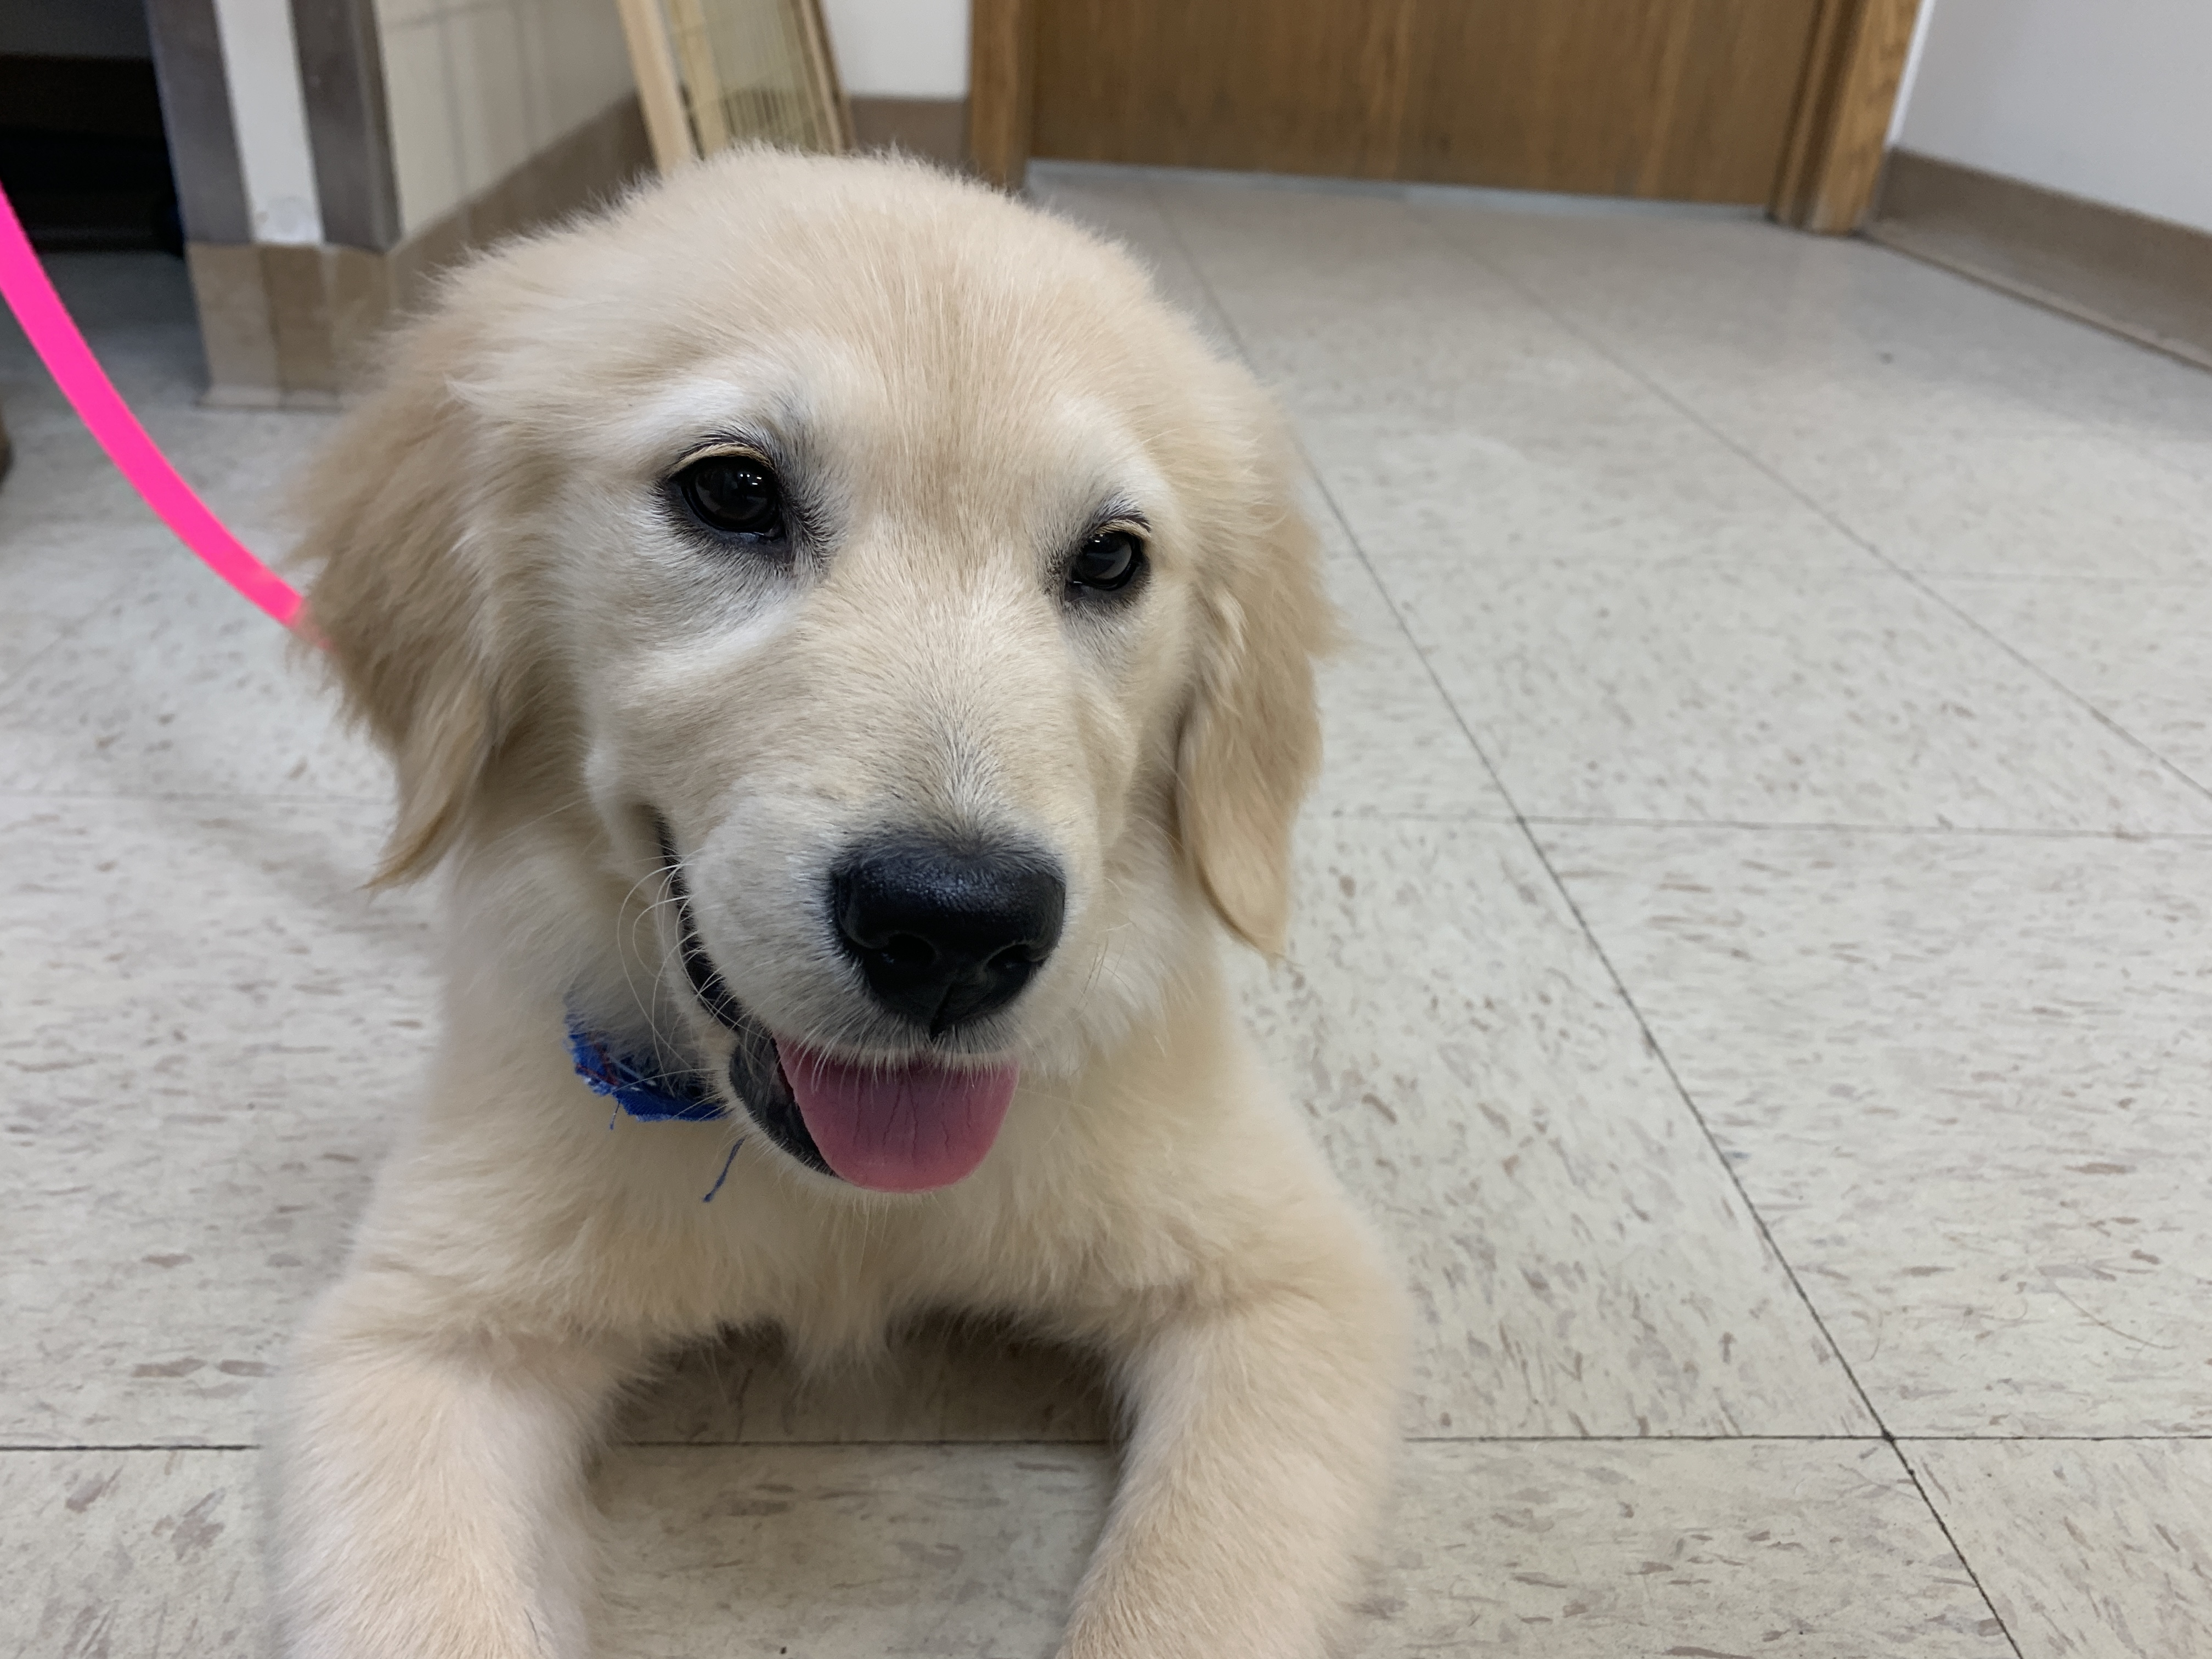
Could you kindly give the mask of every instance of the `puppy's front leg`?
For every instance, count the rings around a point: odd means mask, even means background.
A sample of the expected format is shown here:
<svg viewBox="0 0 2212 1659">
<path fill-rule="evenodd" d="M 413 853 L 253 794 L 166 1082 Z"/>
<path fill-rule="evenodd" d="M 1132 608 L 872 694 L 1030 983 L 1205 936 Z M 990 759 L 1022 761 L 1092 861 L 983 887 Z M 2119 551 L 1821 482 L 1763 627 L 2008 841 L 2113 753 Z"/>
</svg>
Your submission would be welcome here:
<svg viewBox="0 0 2212 1659">
<path fill-rule="evenodd" d="M 562 1659 L 583 1654 L 592 1571 L 585 1456 L 614 1391 L 629 1372 L 631 1352 L 575 1339 L 455 1328 L 433 1314 L 428 1289 L 403 1273 L 370 1270 L 342 1282 L 319 1309 L 299 1340 L 277 1449 L 274 1546 L 279 1650 L 292 1659 Z"/>
<path fill-rule="evenodd" d="M 1124 1351 L 1122 1380 L 1133 1419 L 1121 1486 L 1105 1533 L 1080 1590 L 1061 1659 L 1304 1659 L 1325 1652 L 1358 1584 L 1358 1559 L 1390 1468 L 1403 1340 L 1402 1294 L 1376 1262 L 1364 1235 L 1346 1220 L 1297 1242 L 1310 1265 L 1304 1273 L 1215 1300 L 1201 1295 L 1159 1317 Z"/>
</svg>

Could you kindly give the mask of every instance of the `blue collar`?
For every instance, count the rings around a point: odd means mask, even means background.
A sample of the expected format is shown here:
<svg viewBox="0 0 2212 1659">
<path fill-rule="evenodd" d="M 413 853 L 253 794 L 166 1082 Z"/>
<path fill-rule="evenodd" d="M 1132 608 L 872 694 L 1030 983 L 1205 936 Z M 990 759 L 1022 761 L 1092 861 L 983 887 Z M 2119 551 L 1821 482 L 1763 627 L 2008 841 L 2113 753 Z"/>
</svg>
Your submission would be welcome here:
<svg viewBox="0 0 2212 1659">
<path fill-rule="evenodd" d="M 610 1039 L 588 1032 L 571 1016 L 568 1036 L 575 1072 L 594 1092 L 611 1098 L 622 1114 L 641 1121 L 707 1121 L 726 1117 L 727 1113 L 703 1077 L 676 1077 L 661 1069 L 653 1060 L 617 1051 Z"/>
<path fill-rule="evenodd" d="M 572 1015 L 569 1024 L 569 1045 L 576 1074 L 596 1093 L 612 1098 L 618 1110 L 609 1121 L 611 1131 L 622 1115 L 643 1122 L 703 1122 L 726 1119 L 729 1115 L 704 1078 L 695 1073 L 685 1077 L 671 1075 L 649 1059 L 617 1052 L 608 1039 L 589 1033 Z M 725 1183 L 744 1137 L 741 1133 L 732 1140 L 721 1170 L 702 1201 L 711 1201 Z"/>
</svg>

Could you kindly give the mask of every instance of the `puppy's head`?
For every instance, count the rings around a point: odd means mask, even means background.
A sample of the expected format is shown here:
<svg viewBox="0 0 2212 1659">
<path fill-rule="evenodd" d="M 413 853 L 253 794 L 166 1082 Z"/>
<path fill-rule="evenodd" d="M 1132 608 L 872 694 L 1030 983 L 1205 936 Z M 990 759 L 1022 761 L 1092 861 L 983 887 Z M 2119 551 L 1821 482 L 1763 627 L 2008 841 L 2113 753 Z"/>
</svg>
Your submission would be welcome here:
<svg viewBox="0 0 2212 1659">
<path fill-rule="evenodd" d="M 912 1191 L 959 1178 L 984 1155 L 1023 1064 L 1064 1074 L 1155 1008 L 1207 910 L 1249 943 L 1272 951 L 1285 927 L 1291 818 L 1318 757 L 1310 660 L 1328 625 L 1277 420 L 1247 375 L 1211 354 L 1125 258 L 1066 224 L 916 166 L 749 154 L 694 168 L 604 219 L 509 248 L 455 279 L 313 481 L 312 609 L 357 711 L 394 755 L 401 802 L 384 873 L 402 878 L 462 848 L 476 868 L 526 870 L 535 902 L 593 918 L 559 969 L 562 994 L 608 1026 L 660 1024 L 628 988 L 667 981 L 696 1030 L 727 1045 L 731 1091 L 794 1158 L 866 1187 Z"/>
</svg>

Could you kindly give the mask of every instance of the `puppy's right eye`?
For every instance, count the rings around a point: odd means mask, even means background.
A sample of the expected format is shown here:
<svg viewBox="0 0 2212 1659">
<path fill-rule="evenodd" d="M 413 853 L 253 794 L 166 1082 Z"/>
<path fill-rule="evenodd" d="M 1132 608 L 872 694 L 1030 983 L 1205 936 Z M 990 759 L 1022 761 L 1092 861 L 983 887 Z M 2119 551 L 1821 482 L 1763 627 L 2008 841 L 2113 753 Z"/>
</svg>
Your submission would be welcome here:
<svg viewBox="0 0 2212 1659">
<path fill-rule="evenodd" d="M 1117 526 L 1092 536 L 1078 549 L 1070 563 L 1067 579 L 1072 588 L 1100 592 L 1113 592 L 1127 588 L 1146 563 L 1142 543 L 1133 532 Z"/>
<path fill-rule="evenodd" d="M 720 535 L 755 541 L 781 539 L 786 535 L 786 513 L 781 489 L 772 471 L 759 457 L 741 452 L 707 455 L 682 468 L 670 481 L 673 489 L 690 515 L 706 528 Z"/>
</svg>

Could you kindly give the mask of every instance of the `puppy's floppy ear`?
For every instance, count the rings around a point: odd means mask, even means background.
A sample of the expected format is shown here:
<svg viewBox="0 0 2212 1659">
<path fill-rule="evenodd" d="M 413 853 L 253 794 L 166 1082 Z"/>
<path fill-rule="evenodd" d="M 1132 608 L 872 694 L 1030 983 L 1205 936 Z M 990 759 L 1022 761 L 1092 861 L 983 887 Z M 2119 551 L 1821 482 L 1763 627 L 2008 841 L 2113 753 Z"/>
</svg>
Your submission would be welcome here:
<svg viewBox="0 0 2212 1659">
<path fill-rule="evenodd" d="M 460 319 L 447 314 L 418 327 L 404 342 L 390 377 L 348 420 L 312 471 L 302 493 L 310 526 L 300 554 L 313 572 L 307 606 L 309 634 L 319 636 L 337 671 L 350 714 L 370 730 L 393 758 L 398 792 L 398 813 L 375 880 L 384 885 L 425 874 L 453 843 L 483 770 L 501 738 L 501 708 L 488 577 L 468 546 L 468 516 L 478 450 L 472 412 L 452 389 L 467 342 Z"/>
<path fill-rule="evenodd" d="M 1336 618 L 1322 591 L 1316 538 L 1294 500 L 1288 448 L 1270 429 L 1271 447 L 1240 545 L 1222 549 L 1200 590 L 1202 639 L 1194 695 L 1180 733 L 1176 759 L 1177 817 L 1182 847 L 1212 906 L 1233 933 L 1267 955 L 1280 952 L 1288 923 L 1292 828 L 1298 806 L 1320 763 L 1321 735 L 1314 690 L 1313 658 L 1336 643 Z"/>
</svg>

